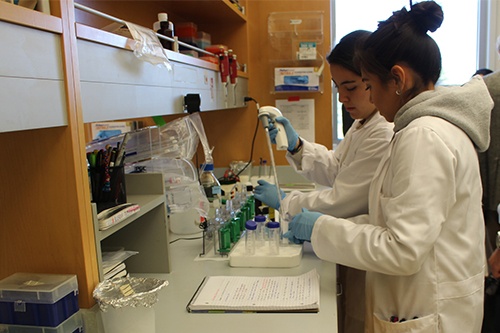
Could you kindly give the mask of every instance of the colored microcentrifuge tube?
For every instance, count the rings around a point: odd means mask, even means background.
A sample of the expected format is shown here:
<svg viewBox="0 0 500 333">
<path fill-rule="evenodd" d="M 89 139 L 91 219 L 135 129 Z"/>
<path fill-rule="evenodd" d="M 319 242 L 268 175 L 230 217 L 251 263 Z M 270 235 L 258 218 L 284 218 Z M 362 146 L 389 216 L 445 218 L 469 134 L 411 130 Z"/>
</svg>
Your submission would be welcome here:
<svg viewBox="0 0 500 333">
<path fill-rule="evenodd" d="M 268 232 L 269 237 L 268 241 L 269 245 L 269 252 L 271 255 L 275 255 L 279 254 L 280 234 L 280 226 L 279 222 L 271 221 L 266 224 L 266 225 Z"/>
<path fill-rule="evenodd" d="M 255 200 L 254 195 L 251 195 L 247 201 L 248 205 L 249 205 L 250 213 L 250 218 L 254 216 L 255 216 Z"/>
<path fill-rule="evenodd" d="M 239 240 L 241 233 L 240 229 L 239 218 L 232 218 L 229 224 L 231 242 L 235 243 Z"/>
<path fill-rule="evenodd" d="M 230 230 L 228 226 L 225 226 L 219 229 L 219 244 L 220 242 L 219 251 L 221 253 L 227 253 L 230 251 L 231 247 L 231 243 Z"/>
<path fill-rule="evenodd" d="M 256 251 L 256 232 L 257 224 L 256 222 L 252 220 L 248 220 L 245 224 L 246 231 L 245 234 L 245 253 L 248 255 L 254 255 Z"/>
</svg>

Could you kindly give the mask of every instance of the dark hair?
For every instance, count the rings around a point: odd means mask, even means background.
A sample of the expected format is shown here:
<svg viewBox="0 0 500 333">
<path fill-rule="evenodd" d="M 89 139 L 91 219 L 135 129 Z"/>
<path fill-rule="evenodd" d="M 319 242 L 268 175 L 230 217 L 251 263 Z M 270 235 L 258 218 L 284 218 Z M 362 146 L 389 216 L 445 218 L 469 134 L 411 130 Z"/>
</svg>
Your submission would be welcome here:
<svg viewBox="0 0 500 333">
<path fill-rule="evenodd" d="M 413 95 L 424 85 L 437 82 L 441 72 L 441 55 L 438 45 L 427 33 L 427 31 L 435 32 L 440 26 L 443 20 L 443 12 L 441 7 L 433 1 L 423 1 L 412 6 L 410 12 L 403 8 L 399 11 L 394 12 L 390 18 L 383 22 L 379 22 L 378 29 L 370 35 L 356 55 L 356 61 L 362 69 L 377 76 L 384 84 L 392 80 L 391 70 L 393 66 L 399 63 L 403 63 L 410 67 L 419 75 L 420 79 L 413 91 L 409 91 L 408 95 Z"/>
<path fill-rule="evenodd" d="M 335 47 L 334 47 L 326 58 L 329 64 L 336 64 L 341 66 L 361 76 L 361 72 L 358 66 L 354 62 L 353 58 L 354 58 L 355 51 L 358 45 L 362 44 L 368 37 L 371 33 L 369 31 L 361 30 L 356 30 L 344 36 Z"/>
<path fill-rule="evenodd" d="M 493 71 L 487 68 L 481 68 L 477 70 L 473 75 L 473 76 L 478 75 L 483 75 L 483 76 L 493 73 Z"/>
</svg>

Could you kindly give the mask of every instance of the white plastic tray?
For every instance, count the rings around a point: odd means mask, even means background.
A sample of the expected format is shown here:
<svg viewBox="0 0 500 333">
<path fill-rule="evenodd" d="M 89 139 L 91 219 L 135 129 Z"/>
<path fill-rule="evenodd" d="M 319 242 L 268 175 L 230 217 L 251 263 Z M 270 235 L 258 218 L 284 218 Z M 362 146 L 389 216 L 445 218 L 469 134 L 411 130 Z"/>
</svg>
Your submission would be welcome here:
<svg viewBox="0 0 500 333">
<path fill-rule="evenodd" d="M 302 252 L 303 246 L 294 244 L 281 244 L 278 255 L 270 255 L 269 247 L 267 243 L 260 247 L 257 247 L 255 255 L 247 255 L 245 252 L 245 240 L 243 236 L 234 247 L 229 254 L 229 265 L 232 267 L 251 267 L 286 268 L 299 266 L 302 256 Z"/>
</svg>

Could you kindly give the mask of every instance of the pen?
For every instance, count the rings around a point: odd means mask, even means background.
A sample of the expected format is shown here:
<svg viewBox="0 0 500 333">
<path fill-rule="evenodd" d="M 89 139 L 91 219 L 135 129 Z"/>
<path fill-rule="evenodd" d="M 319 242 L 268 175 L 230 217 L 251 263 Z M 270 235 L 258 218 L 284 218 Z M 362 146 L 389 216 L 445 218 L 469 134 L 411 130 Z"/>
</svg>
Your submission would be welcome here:
<svg viewBox="0 0 500 333">
<path fill-rule="evenodd" d="M 110 161 L 109 165 L 110 167 L 114 167 L 116 159 L 116 153 L 117 153 L 115 148 L 114 147 L 111 151 L 110 156 Z"/>
<path fill-rule="evenodd" d="M 110 185 L 111 178 L 109 170 L 110 157 L 110 153 L 109 155 L 106 150 L 102 150 L 103 160 L 104 173 L 105 175 L 104 181 L 104 185 L 102 189 L 103 192 L 110 192 L 111 190 L 111 183 Z"/>
<path fill-rule="evenodd" d="M 128 132 L 126 133 L 125 134 L 123 140 L 118 150 L 118 153 L 117 153 L 115 165 L 117 166 L 121 166 L 123 162 L 123 160 L 125 156 L 125 150 L 127 143 L 130 138 L 130 136 Z"/>
</svg>

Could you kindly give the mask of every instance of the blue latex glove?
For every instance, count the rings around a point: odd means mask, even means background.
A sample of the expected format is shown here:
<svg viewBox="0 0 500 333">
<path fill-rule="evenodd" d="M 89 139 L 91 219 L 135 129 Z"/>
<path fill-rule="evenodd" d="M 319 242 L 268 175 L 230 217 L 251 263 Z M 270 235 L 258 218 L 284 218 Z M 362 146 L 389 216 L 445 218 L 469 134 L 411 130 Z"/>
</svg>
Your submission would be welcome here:
<svg viewBox="0 0 500 333">
<path fill-rule="evenodd" d="M 279 123 L 283 124 L 287 137 L 288 144 L 288 148 L 289 152 L 294 150 L 298 140 L 299 136 L 298 134 L 293 127 L 288 119 L 284 117 L 277 117 L 273 120 Z M 278 131 L 273 125 L 272 122 L 269 127 L 269 131 L 271 142 L 276 145 L 276 138 Z"/>
<path fill-rule="evenodd" d="M 289 239 L 292 243 L 300 244 L 306 241 L 310 242 L 313 228 L 316 221 L 322 214 L 317 212 L 313 212 L 303 208 L 301 213 L 294 216 L 288 227 L 288 231 L 282 236 Z"/>
<path fill-rule="evenodd" d="M 275 209 L 275 210 L 279 210 L 280 204 L 276 187 L 277 186 L 266 181 L 261 179 L 257 181 L 259 185 L 255 187 L 254 192 L 254 197 L 269 206 Z M 280 190 L 281 196 L 281 200 L 286 196 L 283 190 Z"/>
</svg>

